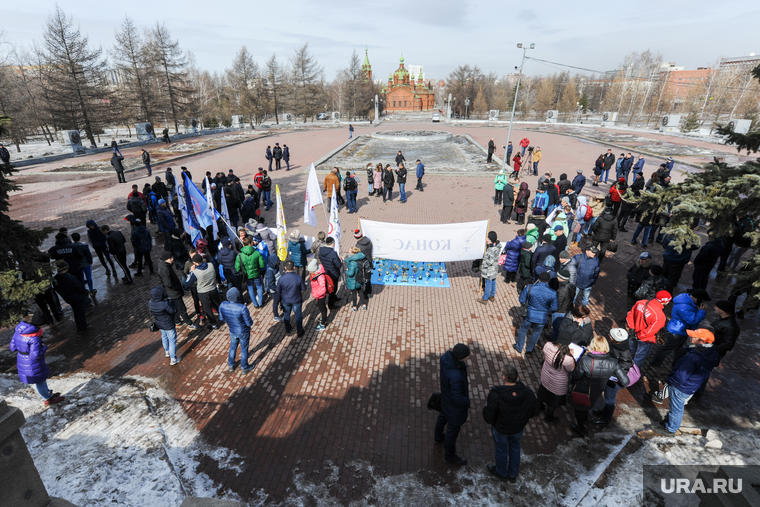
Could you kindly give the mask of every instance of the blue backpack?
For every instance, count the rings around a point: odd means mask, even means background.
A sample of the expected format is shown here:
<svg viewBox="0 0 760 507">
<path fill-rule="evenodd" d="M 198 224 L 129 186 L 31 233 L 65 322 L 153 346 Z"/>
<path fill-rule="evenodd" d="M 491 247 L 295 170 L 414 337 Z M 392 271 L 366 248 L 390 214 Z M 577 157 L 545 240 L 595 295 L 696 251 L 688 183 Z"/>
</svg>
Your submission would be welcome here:
<svg viewBox="0 0 760 507">
<path fill-rule="evenodd" d="M 534 207 L 545 211 L 547 209 L 549 201 L 548 193 L 537 193 L 535 199 L 534 203 Z"/>
</svg>

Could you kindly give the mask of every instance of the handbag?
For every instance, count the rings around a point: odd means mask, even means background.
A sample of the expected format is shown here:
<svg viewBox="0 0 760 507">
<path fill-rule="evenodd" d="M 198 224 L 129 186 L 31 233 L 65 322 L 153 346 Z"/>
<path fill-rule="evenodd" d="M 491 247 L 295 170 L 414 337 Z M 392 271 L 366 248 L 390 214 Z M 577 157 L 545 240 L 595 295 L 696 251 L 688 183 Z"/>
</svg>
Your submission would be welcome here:
<svg viewBox="0 0 760 507">
<path fill-rule="evenodd" d="M 574 224 L 573 229 L 573 233 L 576 234 L 581 231 L 581 225 L 579 221 L 576 221 Z"/>
<path fill-rule="evenodd" d="M 441 401 L 442 397 L 440 392 L 434 392 L 431 396 L 427 404 L 428 410 L 434 410 L 438 412 L 442 411 L 441 405 Z"/>
<path fill-rule="evenodd" d="M 149 329 L 151 332 L 155 332 L 159 331 L 159 330 L 155 321 L 153 321 L 150 326 Z"/>
<path fill-rule="evenodd" d="M 498 265 L 500 266 L 504 266 L 507 256 L 506 254 L 500 254 L 499 258 L 498 259 Z"/>
<path fill-rule="evenodd" d="M 640 379 L 641 375 L 639 368 L 636 364 L 633 364 L 629 371 L 627 375 L 629 379 L 629 383 L 628 387 L 632 386 L 633 385 Z"/>
<path fill-rule="evenodd" d="M 618 243 L 612 241 L 608 243 L 607 250 L 609 252 L 615 253 L 618 249 Z"/>
<path fill-rule="evenodd" d="M 573 391 L 571 393 L 571 398 L 573 405 L 582 408 L 590 408 L 591 406 L 590 394 L 591 386 L 591 381 L 593 377 L 593 358 L 591 358 L 591 372 L 589 377 L 588 390 L 586 393 Z"/>
</svg>

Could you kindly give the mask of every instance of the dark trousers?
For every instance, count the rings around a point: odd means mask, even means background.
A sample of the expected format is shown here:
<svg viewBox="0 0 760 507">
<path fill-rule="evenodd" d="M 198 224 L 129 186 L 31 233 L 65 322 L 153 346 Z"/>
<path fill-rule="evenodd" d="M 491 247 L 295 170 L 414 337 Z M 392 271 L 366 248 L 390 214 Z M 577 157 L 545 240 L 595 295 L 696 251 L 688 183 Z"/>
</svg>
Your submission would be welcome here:
<svg viewBox="0 0 760 507">
<path fill-rule="evenodd" d="M 422 178 L 423 177 L 419 177 L 418 179 L 417 177 L 417 184 L 415 188 L 417 190 L 423 191 Z"/>
<path fill-rule="evenodd" d="M 317 299 L 316 302 L 318 308 L 320 312 L 320 321 L 322 325 L 326 325 L 328 316 L 327 305 L 327 297 L 322 297 L 324 298 Z"/>
<path fill-rule="evenodd" d="M 609 241 L 600 242 L 598 241 L 593 241 L 594 246 L 598 247 L 600 251 L 598 255 L 600 260 L 604 259 L 609 243 Z"/>
<path fill-rule="evenodd" d="M 461 426 L 449 424 L 447 420 L 443 414 L 439 414 L 436 424 L 434 438 L 438 442 L 444 441 L 445 455 L 446 458 L 454 458 L 456 455 L 456 440 L 460 431 Z"/>
<path fill-rule="evenodd" d="M 687 335 L 675 335 L 667 331 L 665 342 L 656 352 L 651 361 L 651 366 L 656 367 L 661 366 L 665 358 L 669 353 L 677 350 L 683 347 L 687 339 Z M 675 356 L 673 362 L 674 364 L 677 358 Z"/>
<path fill-rule="evenodd" d="M 281 168 L 281 159 L 275 158 L 275 170 L 280 170 Z"/>
<path fill-rule="evenodd" d="M 577 424 L 581 429 L 584 429 L 584 425 L 588 420 L 589 416 L 588 414 L 588 410 L 581 410 L 575 409 L 574 411 L 575 413 Z"/>
<path fill-rule="evenodd" d="M 386 194 L 387 196 L 387 200 L 392 200 L 392 193 L 393 189 L 391 188 L 383 187 L 383 202 L 385 202 L 386 198 Z"/>
<path fill-rule="evenodd" d="M 514 272 L 504 271 L 504 278 L 505 282 L 510 283 L 511 283 L 515 282 L 517 274 L 517 272 Z"/>
<path fill-rule="evenodd" d="M 517 224 L 519 225 L 523 225 L 525 222 L 525 213 L 518 213 L 517 220 Z"/>
<path fill-rule="evenodd" d="M 492 152 L 488 152 L 487 161 L 487 163 L 491 163 L 492 161 L 492 157 L 493 153 Z"/>
<path fill-rule="evenodd" d="M 351 295 L 352 307 L 356 307 L 366 305 L 366 299 L 364 293 L 363 288 L 359 287 L 361 288 L 351 290 Z M 358 299 L 358 304 L 356 303 Z"/>
<path fill-rule="evenodd" d="M 108 250 L 103 248 L 94 248 L 96 253 L 100 261 L 102 266 L 106 269 L 107 273 L 109 272 L 109 265 L 112 271 L 116 274 L 116 270 L 112 259 Z M 110 263 L 106 265 L 106 261 Z"/>
<path fill-rule="evenodd" d="M 85 316 L 86 306 L 86 302 L 80 302 L 71 305 L 73 312 L 74 318 L 76 325 L 78 331 L 84 331 L 87 327 L 86 314 Z"/>
<path fill-rule="evenodd" d="M 619 201 L 615 202 L 614 200 L 612 204 L 613 212 L 613 216 L 617 216 L 618 213 L 621 206 L 621 202 Z"/>
<path fill-rule="evenodd" d="M 520 295 L 521 294 L 525 286 L 532 282 L 531 277 L 523 277 L 522 275 L 518 274 L 516 278 L 516 285 L 517 291 Z"/>
<path fill-rule="evenodd" d="M 117 171 L 117 176 L 119 184 L 120 183 L 126 183 L 126 179 L 123 171 Z"/>
<path fill-rule="evenodd" d="M 331 275 L 331 279 L 333 279 L 334 285 L 335 288 L 333 292 L 329 294 L 328 299 L 328 308 L 334 308 L 339 299 L 340 299 L 337 294 L 339 288 L 340 278 L 333 278 Z"/>
<path fill-rule="evenodd" d="M 174 316 L 174 320 L 175 324 L 180 324 L 182 321 L 186 324 L 190 324 L 191 322 L 187 312 L 186 306 L 184 302 L 183 298 L 178 298 L 170 300 L 173 301 L 177 310 Z"/>
<path fill-rule="evenodd" d="M 663 261 L 663 271 L 662 275 L 668 279 L 672 285 L 675 290 L 681 277 L 685 264 L 681 263 L 674 263 L 666 261 Z"/>
<path fill-rule="evenodd" d="M 712 266 L 701 266 L 699 267 L 695 266 L 692 279 L 692 288 L 701 288 L 706 289 L 709 281 L 710 274 L 712 270 Z"/>
<path fill-rule="evenodd" d="M 240 274 L 236 273 L 231 269 L 224 267 L 224 274 L 228 284 L 235 288 L 237 288 L 239 292 L 240 290 L 241 296 L 244 292 L 242 286 L 242 282 Z"/>
<path fill-rule="evenodd" d="M 495 196 L 494 201 L 496 205 L 500 205 L 502 204 L 503 196 L 503 190 L 495 189 Z"/>
<path fill-rule="evenodd" d="M 371 281 L 368 280 L 365 284 L 364 289 L 364 294 L 367 299 L 371 296 L 372 292 L 372 286 Z"/>
<path fill-rule="evenodd" d="M 510 165 L 511 161 L 511 156 L 512 156 L 511 152 L 508 152 L 507 155 L 506 161 L 506 165 Z"/>
<path fill-rule="evenodd" d="M 214 290 L 213 291 L 202 293 L 198 293 L 198 297 L 200 301 L 203 313 L 208 319 L 210 323 L 215 324 L 216 322 L 212 309 L 218 310 L 219 304 L 219 295 L 218 291 Z"/>
<path fill-rule="evenodd" d="M 132 277 L 131 272 L 127 264 L 127 255 L 126 251 L 123 252 L 115 253 L 114 256 L 117 262 L 121 268 L 124 274 L 124 276 L 128 281 L 132 281 Z"/>
<path fill-rule="evenodd" d="M 154 269 L 152 261 L 150 252 L 135 251 L 135 258 L 137 265 L 137 273 L 140 274 L 142 273 L 143 258 L 149 270 L 150 274 L 153 274 Z"/>
<path fill-rule="evenodd" d="M 270 173 L 272 169 L 272 165 L 273 157 L 270 157 L 268 160 L 268 170 Z"/>
<path fill-rule="evenodd" d="M 58 302 L 55 297 L 52 287 L 48 287 L 45 291 L 35 295 L 34 300 L 44 315 L 47 324 L 52 324 L 56 321 L 61 321 L 63 318 L 63 313 Z"/>
<path fill-rule="evenodd" d="M 501 222 L 504 223 L 509 223 L 511 216 L 513 208 L 513 206 L 506 206 L 506 205 L 502 207 L 501 216 Z"/>
<path fill-rule="evenodd" d="M 194 308 L 197 316 L 202 319 L 203 317 L 201 313 L 200 302 L 199 296 L 198 295 L 197 288 L 194 284 L 193 286 L 191 286 L 190 290 L 194 305 Z"/>
</svg>

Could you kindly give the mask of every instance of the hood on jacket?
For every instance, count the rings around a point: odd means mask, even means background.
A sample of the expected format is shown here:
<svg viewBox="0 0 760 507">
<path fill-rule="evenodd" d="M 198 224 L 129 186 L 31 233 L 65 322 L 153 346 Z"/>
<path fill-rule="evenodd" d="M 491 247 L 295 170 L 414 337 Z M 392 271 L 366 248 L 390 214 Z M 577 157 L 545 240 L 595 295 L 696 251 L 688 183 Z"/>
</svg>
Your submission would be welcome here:
<svg viewBox="0 0 760 507">
<path fill-rule="evenodd" d="M 522 182 L 520 186 L 520 190 L 528 190 L 528 183 L 526 182 Z"/>
<path fill-rule="evenodd" d="M 567 220 L 567 216 L 564 212 L 560 212 L 556 215 L 555 220 Z"/>
<path fill-rule="evenodd" d="M 15 333 L 21 335 L 31 335 L 35 334 L 39 332 L 39 328 L 25 321 L 21 321 L 15 328 Z"/>
<path fill-rule="evenodd" d="M 154 301 L 161 301 L 167 298 L 167 296 L 165 290 L 161 287 L 154 287 L 151 291 L 151 300 Z"/>
<path fill-rule="evenodd" d="M 587 206 L 587 198 L 584 196 L 579 196 L 578 199 L 578 207 L 583 206 Z"/>
<path fill-rule="evenodd" d="M 227 297 L 227 301 L 233 303 L 241 304 L 243 303 L 241 295 L 238 289 L 233 287 L 228 290 L 226 295 Z"/>
<path fill-rule="evenodd" d="M 249 256 L 253 254 L 255 250 L 252 245 L 247 245 L 241 248 L 241 254 L 244 254 Z"/>
<path fill-rule="evenodd" d="M 554 256 L 553 255 L 549 255 L 545 258 L 543 266 L 549 268 L 554 268 L 556 260 Z"/>
<path fill-rule="evenodd" d="M 508 406 L 519 406 L 523 405 L 530 391 L 526 386 L 519 381 L 514 385 L 509 386 L 503 385 L 495 386 L 491 388 L 500 396 L 500 402 L 504 402 Z"/>
<path fill-rule="evenodd" d="M 356 261 L 363 259 L 367 258 L 366 257 L 363 252 L 359 252 L 355 254 L 353 254 L 347 258 L 347 260 Z"/>
<path fill-rule="evenodd" d="M 86 225 L 88 228 L 89 230 L 90 226 L 94 226 L 95 228 L 95 229 L 99 230 L 99 228 L 97 224 L 94 220 L 88 220 L 87 222 L 86 220 Z"/>
<path fill-rule="evenodd" d="M 441 364 L 443 368 L 450 369 L 461 369 L 466 365 L 461 361 L 457 360 L 449 350 L 441 357 Z"/>
</svg>

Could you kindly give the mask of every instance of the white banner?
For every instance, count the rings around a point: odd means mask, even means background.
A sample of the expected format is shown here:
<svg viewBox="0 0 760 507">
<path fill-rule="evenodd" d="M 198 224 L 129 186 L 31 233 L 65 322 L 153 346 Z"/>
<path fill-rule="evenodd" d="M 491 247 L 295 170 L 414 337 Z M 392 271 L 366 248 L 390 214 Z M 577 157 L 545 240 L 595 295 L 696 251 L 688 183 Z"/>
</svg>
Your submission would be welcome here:
<svg viewBox="0 0 760 507">
<path fill-rule="evenodd" d="M 489 221 L 429 225 L 401 224 L 379 222 L 361 219 L 361 230 L 373 243 L 373 256 L 382 258 L 405 261 L 430 262 L 446 262 L 482 259 L 485 251 Z"/>
</svg>

